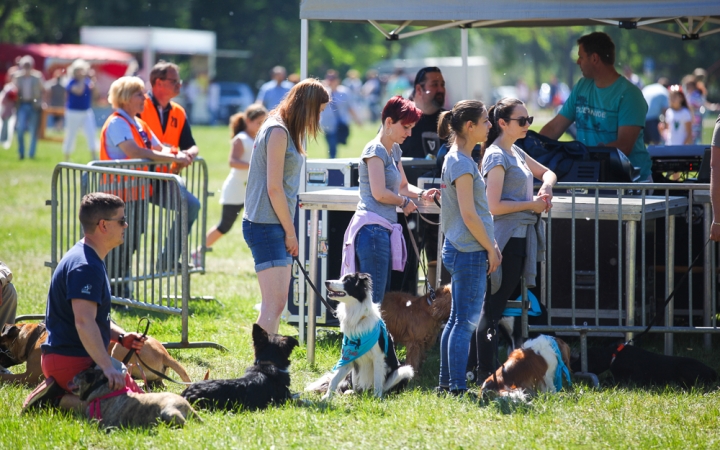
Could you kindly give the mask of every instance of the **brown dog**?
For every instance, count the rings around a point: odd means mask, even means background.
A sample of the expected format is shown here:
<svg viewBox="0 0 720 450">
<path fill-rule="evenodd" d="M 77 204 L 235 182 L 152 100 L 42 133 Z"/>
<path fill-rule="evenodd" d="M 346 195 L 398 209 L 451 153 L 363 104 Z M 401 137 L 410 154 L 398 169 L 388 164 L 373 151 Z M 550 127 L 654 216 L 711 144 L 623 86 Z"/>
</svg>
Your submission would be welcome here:
<svg viewBox="0 0 720 450">
<path fill-rule="evenodd" d="M 73 393 L 79 396 L 81 400 L 88 401 L 88 413 L 91 419 L 99 420 L 103 427 L 145 427 L 155 425 L 160 421 L 177 426 L 184 426 L 189 416 L 202 423 L 202 420 L 186 399 L 174 393 L 154 393 L 140 394 L 132 392 L 125 392 L 119 395 L 113 395 L 107 383 L 107 379 L 100 368 L 95 367 L 83 371 L 73 378 Z"/>
<path fill-rule="evenodd" d="M 26 371 L 21 374 L 6 374 L 0 373 L 0 380 L 4 382 L 13 382 L 31 385 L 36 385 L 44 378 L 41 366 L 41 354 L 40 347 L 48 337 L 44 324 L 30 323 L 19 323 L 17 324 L 5 324 L 0 335 L 0 365 L 7 367 L 26 363 Z"/>
<path fill-rule="evenodd" d="M 388 331 L 393 338 L 395 343 L 406 346 L 406 364 L 411 365 L 417 374 L 426 357 L 426 353 L 435 343 L 443 325 L 449 317 L 452 302 L 450 284 L 437 289 L 435 301 L 431 301 L 428 294 L 421 296 L 415 296 L 401 292 L 390 292 L 386 293 L 381 306 L 382 317 L 386 324 Z"/>
<path fill-rule="evenodd" d="M 173 369 L 184 382 L 190 382 L 192 381 L 183 367 L 171 356 L 160 342 L 153 338 L 148 336 L 144 346 L 140 352 L 140 357 L 144 364 L 140 364 L 136 355 L 133 355 L 129 362 L 129 366 L 131 366 L 131 376 L 135 379 L 142 379 L 148 382 L 150 387 L 164 386 L 163 379 L 148 369 L 148 366 L 155 371 L 167 375 L 167 368 Z M 130 350 L 117 343 L 111 343 L 108 350 L 110 355 L 114 358 L 123 361 L 127 354 Z"/>
<path fill-rule="evenodd" d="M 0 373 L 0 380 L 4 382 L 14 382 L 32 385 L 38 384 L 44 377 L 41 366 L 41 353 L 40 346 L 47 340 L 47 331 L 44 324 L 30 323 L 19 323 L 14 325 L 10 324 L 5 325 L 0 336 L 0 366 L 9 367 L 27 362 L 25 374 L 6 374 Z M 186 370 L 174 359 L 170 356 L 162 344 L 154 338 L 149 337 L 140 353 L 141 360 L 160 373 L 166 373 L 168 367 L 173 369 L 184 382 L 191 382 Z M 109 354 L 119 360 L 123 360 L 129 350 L 115 343 L 111 343 L 108 350 Z M 143 369 L 148 381 L 152 386 L 163 385 L 161 378 L 149 371 L 145 365 Z M 137 356 L 133 356 L 130 361 L 132 368 L 131 376 L 136 379 L 143 379 L 138 364 Z"/>
</svg>

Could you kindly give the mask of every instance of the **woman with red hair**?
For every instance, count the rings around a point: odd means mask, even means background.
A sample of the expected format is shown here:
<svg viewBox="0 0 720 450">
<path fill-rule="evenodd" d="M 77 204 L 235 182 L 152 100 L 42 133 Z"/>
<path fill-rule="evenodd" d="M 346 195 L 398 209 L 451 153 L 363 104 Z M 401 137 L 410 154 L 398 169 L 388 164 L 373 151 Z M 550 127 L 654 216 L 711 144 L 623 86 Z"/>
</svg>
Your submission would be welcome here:
<svg viewBox="0 0 720 450">
<path fill-rule="evenodd" d="M 382 112 L 382 126 L 377 136 L 366 145 L 360 156 L 359 169 L 359 202 L 355 213 L 346 231 L 344 241 L 342 274 L 361 272 L 371 274 L 373 287 L 372 298 L 373 303 L 381 303 L 390 283 L 391 270 L 404 271 L 405 261 L 403 257 L 405 246 L 401 225 L 397 223 L 397 206 L 407 215 L 418 209 L 414 201 L 423 199 L 430 202 L 439 193 L 438 189 L 423 190 L 408 183 L 401 161 L 402 152 L 400 145 L 411 133 L 412 129 L 423 113 L 411 101 L 396 95 L 388 101 Z"/>
</svg>

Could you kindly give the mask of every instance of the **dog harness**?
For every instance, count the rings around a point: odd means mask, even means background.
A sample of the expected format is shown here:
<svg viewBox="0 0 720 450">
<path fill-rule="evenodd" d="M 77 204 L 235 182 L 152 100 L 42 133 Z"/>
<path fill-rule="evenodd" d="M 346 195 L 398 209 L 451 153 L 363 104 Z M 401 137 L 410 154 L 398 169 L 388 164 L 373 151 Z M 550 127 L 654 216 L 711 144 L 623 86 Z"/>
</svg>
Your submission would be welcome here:
<svg viewBox="0 0 720 450">
<path fill-rule="evenodd" d="M 100 397 L 95 398 L 89 403 L 88 408 L 89 408 L 88 413 L 90 420 L 95 419 L 102 422 L 101 401 L 110 398 L 126 394 L 133 391 L 127 386 L 122 389 L 115 391 L 109 393 Z"/>
<path fill-rule="evenodd" d="M 384 321 L 379 320 L 375 327 L 364 334 L 356 336 L 351 336 L 344 334 L 342 343 L 341 356 L 332 370 L 334 371 L 350 363 L 359 358 L 372 349 L 373 346 L 378 343 L 382 333 L 385 345 L 383 351 L 386 356 L 388 355 L 388 344 L 389 342 L 387 329 Z"/>
<path fill-rule="evenodd" d="M 562 390 L 563 386 L 563 374 L 567 381 L 570 386 L 572 385 L 569 370 L 563 361 L 562 356 L 556 341 L 554 339 L 550 339 L 552 347 L 556 355 L 558 363 L 556 369 L 554 377 L 554 385 L 557 391 Z"/>
</svg>

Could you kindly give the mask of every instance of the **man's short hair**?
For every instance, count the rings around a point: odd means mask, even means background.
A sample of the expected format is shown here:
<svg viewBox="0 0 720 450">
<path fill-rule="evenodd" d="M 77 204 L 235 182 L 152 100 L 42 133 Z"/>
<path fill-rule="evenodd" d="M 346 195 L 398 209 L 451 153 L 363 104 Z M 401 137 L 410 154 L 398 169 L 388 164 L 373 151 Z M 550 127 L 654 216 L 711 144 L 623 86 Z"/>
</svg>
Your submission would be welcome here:
<svg viewBox="0 0 720 450">
<path fill-rule="evenodd" d="M 437 67 L 432 66 L 428 67 L 424 67 L 417 72 L 413 86 L 413 91 L 416 85 L 425 83 L 427 73 L 441 73 L 441 70 Z"/>
<path fill-rule="evenodd" d="M 588 55 L 597 54 L 605 65 L 614 65 L 615 59 L 615 46 L 609 35 L 603 32 L 594 32 L 580 37 L 577 41 L 577 45 L 582 45 L 584 50 Z"/>
<path fill-rule="evenodd" d="M 170 68 L 174 69 L 179 73 L 179 68 L 176 64 L 162 60 L 159 60 L 153 67 L 150 73 L 150 82 L 151 86 L 155 85 L 156 80 L 160 79 L 164 79 L 167 77 L 167 73 Z"/>
<path fill-rule="evenodd" d="M 112 218 L 112 215 L 120 208 L 124 207 L 125 203 L 122 199 L 115 195 L 99 192 L 87 194 L 82 197 L 79 214 L 79 219 L 85 234 L 93 232 L 99 221 L 103 219 Z"/>
</svg>

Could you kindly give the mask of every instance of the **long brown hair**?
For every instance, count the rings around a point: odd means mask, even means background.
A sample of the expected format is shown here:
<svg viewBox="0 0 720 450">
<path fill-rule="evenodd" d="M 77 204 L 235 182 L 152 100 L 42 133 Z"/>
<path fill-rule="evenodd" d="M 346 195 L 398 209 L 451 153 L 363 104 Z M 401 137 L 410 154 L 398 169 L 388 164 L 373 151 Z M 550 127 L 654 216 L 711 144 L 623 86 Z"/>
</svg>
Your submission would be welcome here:
<svg viewBox="0 0 720 450">
<path fill-rule="evenodd" d="M 302 81 L 294 86 L 276 108 L 271 111 L 269 115 L 278 114 L 284 122 L 299 153 L 304 155 L 305 151 L 302 145 L 305 138 L 310 137 L 315 139 L 320 129 L 319 121 L 321 105 L 329 102 L 329 94 L 318 79 L 310 78 Z"/>
</svg>

